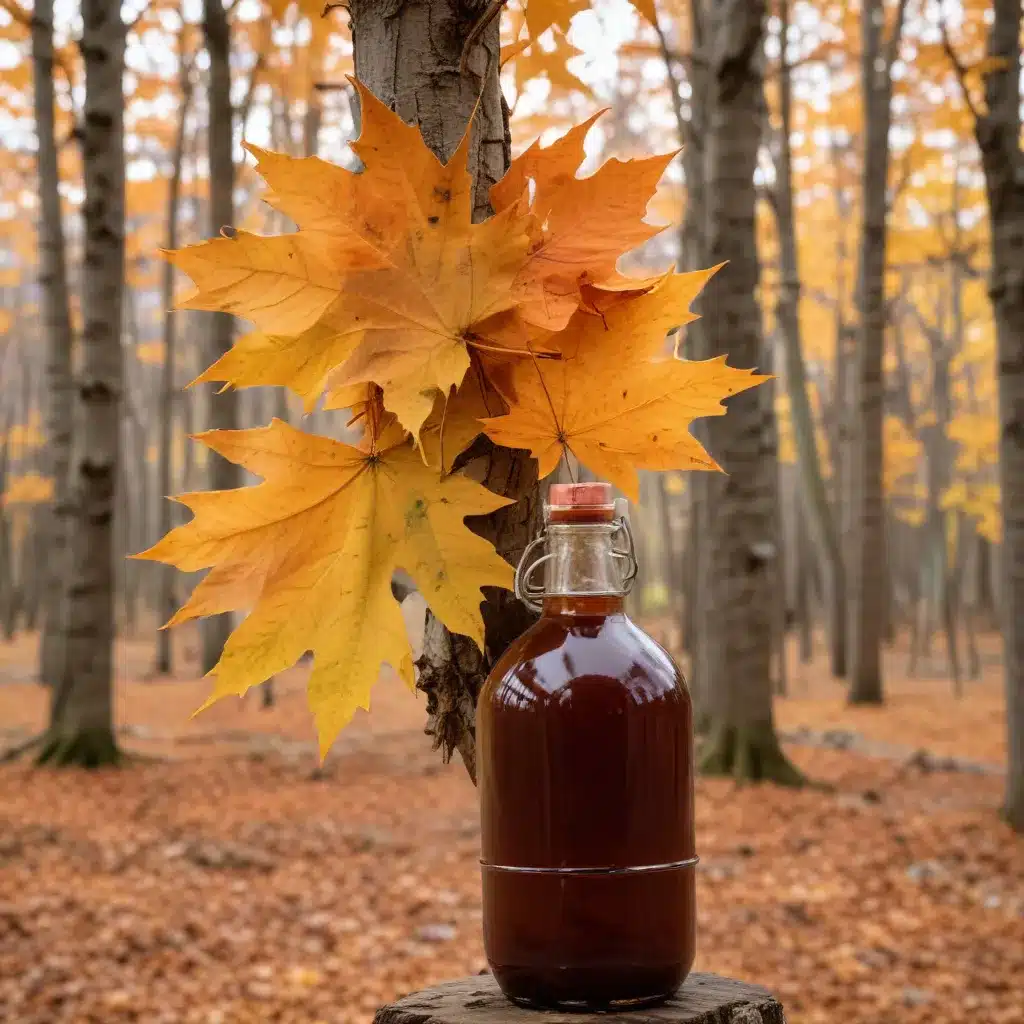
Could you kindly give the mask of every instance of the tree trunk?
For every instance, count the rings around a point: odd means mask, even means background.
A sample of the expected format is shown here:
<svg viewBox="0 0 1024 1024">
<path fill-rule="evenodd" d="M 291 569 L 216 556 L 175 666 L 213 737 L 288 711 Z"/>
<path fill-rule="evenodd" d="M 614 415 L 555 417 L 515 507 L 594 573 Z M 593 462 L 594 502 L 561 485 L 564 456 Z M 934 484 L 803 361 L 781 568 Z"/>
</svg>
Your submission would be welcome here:
<svg viewBox="0 0 1024 1024">
<path fill-rule="evenodd" d="M 808 543 L 805 533 L 804 522 L 806 513 L 799 495 L 793 505 L 796 524 L 794 532 L 795 588 L 795 603 L 799 637 L 799 653 L 801 664 L 807 665 L 813 660 L 813 621 L 810 596 L 810 576 L 811 560 L 808 549 Z"/>
<path fill-rule="evenodd" d="M 209 61 L 207 100 L 208 108 L 208 155 L 210 171 L 210 233 L 217 236 L 224 227 L 230 228 L 234 219 L 233 198 L 234 179 L 233 138 L 234 115 L 231 96 L 230 50 L 231 36 L 228 18 L 221 0 L 204 0 L 203 34 Z M 202 668 L 208 673 L 216 664 L 234 623 L 230 613 L 205 618 L 202 623 Z M 226 313 L 213 313 L 208 315 L 204 362 L 209 366 L 231 348 L 233 335 L 233 317 Z M 238 391 L 232 388 L 215 395 L 211 388 L 208 418 L 209 429 L 236 429 L 238 425 Z M 209 476 L 208 482 L 210 490 L 226 490 L 241 486 L 242 476 L 239 467 L 211 451 L 208 455 Z"/>
<path fill-rule="evenodd" d="M 667 72 L 671 101 L 682 157 L 687 199 L 684 219 L 679 235 L 681 262 L 685 269 L 694 270 L 707 266 L 705 230 L 705 164 L 704 149 L 707 125 L 706 95 L 708 74 L 705 53 L 704 10 L 696 0 L 689 7 L 690 60 L 684 64 L 689 86 L 689 118 L 683 106 L 681 70 L 677 55 L 657 18 L 655 26 Z M 704 686 L 708 603 L 700 585 L 707 571 L 701 564 L 706 561 L 707 505 L 704 473 L 693 473 L 688 476 L 687 486 L 688 516 L 685 571 L 686 591 L 682 629 L 685 647 L 690 657 L 690 687 L 694 708 L 695 730 L 700 733 L 706 732 L 708 721 Z M 707 358 L 706 344 L 699 319 L 687 326 L 685 338 L 685 355 L 691 359 Z M 706 444 L 707 439 L 703 421 L 697 421 L 692 428 L 693 435 Z M 692 308 L 700 313 L 702 299 L 698 297 Z"/>
<path fill-rule="evenodd" d="M 459 68 L 465 41 L 489 5 L 485 0 L 427 0 L 384 4 L 371 0 L 350 0 L 356 74 L 364 84 L 408 122 L 417 124 L 427 145 L 443 161 L 454 152 L 476 107 L 475 129 L 469 152 L 469 169 L 475 185 L 474 218 L 480 221 L 490 215 L 489 188 L 505 174 L 511 157 L 507 111 L 498 80 L 499 35 L 496 17 L 479 36 L 469 56 L 469 74 L 461 77 Z M 484 606 L 485 650 L 482 654 L 470 639 L 450 633 L 428 613 L 417 686 L 427 694 L 428 730 L 446 757 L 458 749 L 471 779 L 476 777 L 475 703 L 489 666 L 532 621 L 533 615 L 507 591 L 487 587 Z M 525 454 L 478 440 L 468 454 L 467 472 L 495 492 L 521 500 L 474 524 L 477 533 L 490 540 L 509 562 L 515 563 L 538 526 L 540 509 L 535 462 Z"/>
<path fill-rule="evenodd" d="M 0 502 L 0 636 L 9 643 L 13 638 L 13 609 L 15 601 L 15 589 L 14 552 L 10 516 L 6 505 Z M 0 417 L 0 494 L 5 493 L 8 468 L 8 420 Z"/>
<path fill-rule="evenodd" d="M 169 499 L 173 489 L 172 472 L 175 409 L 178 395 L 176 372 L 177 313 L 172 310 L 175 273 L 171 261 L 165 261 L 162 269 L 163 353 L 159 405 L 158 497 L 158 536 L 164 536 L 171 530 L 174 505 Z M 165 246 L 169 251 L 178 248 L 178 226 L 182 175 L 186 140 L 186 129 L 193 93 L 191 57 L 184 52 L 184 33 L 181 33 L 182 46 L 179 50 L 180 71 L 179 82 L 181 93 L 167 204 Z M 161 624 L 172 617 L 177 607 L 175 587 L 176 570 L 170 565 L 159 565 L 157 611 Z M 154 669 L 155 675 L 170 675 L 174 669 L 170 630 L 159 630 L 158 634 Z"/>
<path fill-rule="evenodd" d="M 120 408 L 123 372 L 121 342 L 124 276 L 124 218 L 123 77 L 125 36 L 119 5 L 100 0 L 82 0 L 82 52 L 85 69 L 85 96 L 82 136 L 85 195 L 84 204 L 83 331 L 81 360 L 75 388 L 75 430 L 69 481 L 74 512 L 67 597 L 68 626 L 66 672 L 53 692 L 49 733 L 40 755 L 41 762 L 94 766 L 114 762 L 118 757 L 113 728 L 114 564 L 113 524 L 117 470 L 120 460 Z"/>
<path fill-rule="evenodd" d="M 797 258 L 791 155 L 791 130 L 792 94 L 790 69 L 785 43 L 788 36 L 790 0 L 780 0 L 780 41 L 779 88 L 781 123 L 778 144 L 774 206 L 778 228 L 780 248 L 780 286 L 776 314 L 785 347 L 785 374 L 798 464 L 802 485 L 803 511 L 823 567 L 827 594 L 831 668 L 834 677 L 846 675 L 846 639 L 847 623 L 845 570 L 838 529 L 828 499 L 816 441 L 814 420 L 808 394 L 807 374 L 802 351 L 799 316 L 800 282 Z"/>
<path fill-rule="evenodd" d="M 702 770 L 743 779 L 766 779 L 795 784 L 802 779 L 782 753 L 773 725 L 770 671 L 774 611 L 775 508 L 777 464 L 770 389 L 764 386 L 729 399 L 727 415 L 706 421 L 711 452 L 729 475 L 709 474 L 705 484 L 708 506 L 706 542 L 709 550 L 699 588 L 710 614 L 703 616 L 707 650 L 705 687 L 712 730 L 700 756 Z M 754 174 L 761 133 L 763 101 L 762 55 L 765 13 L 765 0 L 712 0 L 704 6 L 709 116 L 705 153 L 706 185 L 705 257 L 711 264 L 728 261 L 730 266 L 710 284 L 703 305 L 702 333 L 710 356 L 728 353 L 733 366 L 755 366 L 763 355 L 761 320 L 756 294 L 759 272 L 755 225 Z"/>
<path fill-rule="evenodd" d="M 889 162 L 889 131 L 891 120 L 892 69 L 899 47 L 907 0 L 900 0 L 890 38 L 884 42 L 884 0 L 864 0 L 862 7 L 862 85 L 865 116 L 862 186 L 862 211 L 858 289 L 860 320 L 855 371 L 856 440 L 854 447 L 854 473 L 853 555 L 850 570 L 850 686 L 848 698 L 852 704 L 880 704 L 883 700 L 881 653 L 884 631 L 884 575 L 885 517 L 883 483 L 883 370 L 886 318 L 885 291 L 887 187 Z"/>
<path fill-rule="evenodd" d="M 66 635 L 64 598 L 69 520 L 68 481 L 72 427 L 72 395 L 71 360 L 73 331 L 71 324 L 61 205 L 55 123 L 53 36 L 53 0 L 35 0 L 31 26 L 38 181 L 40 195 L 39 248 L 40 305 L 47 358 L 46 416 L 48 471 L 54 482 L 54 498 L 49 511 L 47 527 L 47 557 L 45 565 L 44 619 L 40 651 L 40 678 L 49 685 L 57 685 L 63 675 Z"/>
<path fill-rule="evenodd" d="M 976 119 L 976 132 L 985 174 L 991 226 L 991 277 L 989 290 L 996 318 L 999 371 L 1000 473 L 1003 527 L 1001 601 L 1009 749 L 1005 815 L 1015 830 L 1024 832 L 1024 155 L 1020 147 L 1020 78 L 1022 10 L 1020 0 L 994 0 L 994 17 L 989 35 L 988 54 L 1002 61 L 986 78 L 987 111 Z"/>
</svg>

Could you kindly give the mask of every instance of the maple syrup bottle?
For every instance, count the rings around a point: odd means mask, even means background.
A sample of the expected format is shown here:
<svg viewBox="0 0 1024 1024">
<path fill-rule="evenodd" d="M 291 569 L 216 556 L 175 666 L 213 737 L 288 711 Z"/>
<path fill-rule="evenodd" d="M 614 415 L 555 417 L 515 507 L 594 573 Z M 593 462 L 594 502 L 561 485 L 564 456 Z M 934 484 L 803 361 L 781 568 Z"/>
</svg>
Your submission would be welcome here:
<svg viewBox="0 0 1024 1024">
<path fill-rule="evenodd" d="M 626 521 L 617 518 L 610 484 L 552 485 L 544 533 L 526 552 L 517 575 L 517 594 L 542 597 L 542 617 L 498 660 L 480 695 L 477 712 L 478 774 L 481 803 L 484 943 L 491 970 L 505 995 L 518 1004 L 540 1008 L 591 1010 L 624 1009 L 658 1003 L 675 993 L 692 967 L 695 950 L 695 866 L 692 711 L 686 684 L 669 655 L 623 613 L 623 597 L 637 571 Z M 545 581 L 540 591 L 529 582 L 542 567 Z"/>
</svg>

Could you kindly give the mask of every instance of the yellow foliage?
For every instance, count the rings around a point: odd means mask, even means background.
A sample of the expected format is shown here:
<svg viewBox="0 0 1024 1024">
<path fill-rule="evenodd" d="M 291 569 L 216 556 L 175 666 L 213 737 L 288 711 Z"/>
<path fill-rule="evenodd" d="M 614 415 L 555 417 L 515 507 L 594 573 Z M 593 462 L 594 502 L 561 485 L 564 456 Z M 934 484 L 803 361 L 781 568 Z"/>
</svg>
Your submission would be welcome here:
<svg viewBox="0 0 1024 1024">
<path fill-rule="evenodd" d="M 580 286 L 590 281 L 621 287 L 616 258 L 660 230 L 641 220 L 670 155 L 627 162 L 612 160 L 589 178 L 574 178 L 589 121 L 546 150 L 531 149 L 518 158 L 492 193 L 497 215 L 479 224 L 472 221 L 473 196 L 466 167 L 468 132 L 449 164 L 443 166 L 423 144 L 418 133 L 357 83 L 362 103 L 362 133 L 353 146 L 367 168 L 358 175 L 315 158 L 297 159 L 253 148 L 261 172 L 271 189 L 266 201 L 301 225 L 297 234 L 269 238 L 240 232 L 169 254 L 197 286 L 183 304 L 188 308 L 227 310 L 252 320 L 260 331 L 242 337 L 232 350 L 198 379 L 240 386 L 283 385 L 293 389 L 312 408 L 331 374 L 332 386 L 374 383 L 382 387 L 384 404 L 412 433 L 418 433 L 436 398 L 462 383 L 473 352 L 524 352 L 535 329 L 560 330 L 581 301 Z M 525 186 L 531 178 L 537 184 L 531 199 Z"/>
<path fill-rule="evenodd" d="M 5 443 L 8 448 L 9 456 L 15 460 L 44 446 L 46 439 L 42 429 L 41 419 L 38 411 L 32 410 L 25 423 L 12 425 L 6 432 L 6 436 L 0 434 L 0 443 Z"/>
<path fill-rule="evenodd" d="M 521 92 L 527 81 L 537 78 L 547 78 L 554 92 L 570 94 L 576 91 L 592 99 L 594 95 L 590 87 L 567 69 L 567 61 L 583 53 L 570 44 L 563 34 L 557 30 L 553 32 L 555 44 L 551 49 L 547 49 L 539 42 L 530 43 L 517 53 L 511 48 L 502 53 L 502 64 L 514 58 L 514 80 L 517 93 Z"/>
<path fill-rule="evenodd" d="M 671 155 L 607 163 L 590 177 L 576 178 L 590 119 L 547 147 L 529 146 L 490 192 L 495 216 L 476 224 L 465 138 L 448 164 L 442 166 L 411 128 L 358 84 L 362 133 L 352 146 L 366 168 L 359 175 L 317 159 L 298 159 L 253 148 L 271 205 L 299 225 L 298 233 L 273 238 L 238 232 L 169 255 L 197 286 L 185 305 L 243 315 L 257 326 L 197 379 L 234 386 L 285 385 L 312 407 L 325 391 L 327 408 L 344 408 L 365 433 L 359 447 L 305 434 L 277 420 L 265 429 L 201 434 L 205 445 L 264 479 L 256 488 L 183 496 L 195 517 L 141 556 L 167 562 L 185 571 L 210 570 L 172 624 L 203 615 L 249 609 L 216 666 L 213 699 L 244 690 L 292 664 L 308 648 L 316 658 L 308 692 L 324 751 L 368 695 L 383 662 L 411 681 L 411 655 L 390 583 L 393 570 L 404 568 L 447 628 L 482 643 L 481 586 L 510 586 L 513 571 L 489 544 L 465 528 L 464 517 L 490 513 L 508 502 L 452 471 L 455 459 L 482 430 L 500 443 L 531 450 L 546 475 L 566 451 L 634 496 L 638 469 L 717 469 L 688 431 L 693 418 L 724 413 L 721 400 L 766 378 L 716 359 L 695 363 L 669 356 L 665 332 L 694 318 L 688 307 L 714 270 L 631 279 L 616 270 L 617 258 L 660 231 L 643 217 Z"/>
<path fill-rule="evenodd" d="M 24 506 L 29 506 L 48 503 L 53 500 L 54 484 L 52 478 L 46 477 L 34 472 L 8 477 L 5 490 L 0 495 L 0 505 L 7 507 Z"/>
<path fill-rule="evenodd" d="M 252 608 L 229 640 L 215 669 L 214 699 L 244 691 L 294 664 L 306 649 L 314 651 L 315 663 L 309 686 L 310 704 L 317 722 L 322 754 L 358 707 L 368 707 L 370 690 L 384 661 L 412 684 L 412 659 L 400 611 L 390 589 L 392 573 L 400 566 L 410 574 L 433 611 L 452 630 L 482 642 L 481 586 L 511 586 L 512 568 L 462 524 L 463 516 L 490 513 L 508 502 L 460 475 L 443 478 L 424 464 L 398 428 L 387 428 L 376 446 L 361 449 L 298 431 L 277 419 L 269 427 L 242 431 L 211 431 L 199 437 L 208 447 L 263 478 L 261 485 L 234 491 L 190 494 L 181 499 L 194 513 L 193 521 L 176 529 L 140 557 L 163 561 L 189 572 L 212 567 L 169 626 L 203 615 Z"/>
<path fill-rule="evenodd" d="M 568 31 L 570 21 L 575 14 L 590 7 L 590 0 L 525 0 L 525 19 L 530 38 L 536 38 L 551 26 L 556 26 L 563 32 Z M 630 0 L 635 9 L 651 24 L 655 24 L 655 11 L 654 0 Z"/>
<path fill-rule="evenodd" d="M 164 346 L 162 341 L 154 340 L 140 343 L 134 347 L 134 353 L 138 361 L 146 365 L 157 366 L 163 365 L 164 361 Z"/>
</svg>

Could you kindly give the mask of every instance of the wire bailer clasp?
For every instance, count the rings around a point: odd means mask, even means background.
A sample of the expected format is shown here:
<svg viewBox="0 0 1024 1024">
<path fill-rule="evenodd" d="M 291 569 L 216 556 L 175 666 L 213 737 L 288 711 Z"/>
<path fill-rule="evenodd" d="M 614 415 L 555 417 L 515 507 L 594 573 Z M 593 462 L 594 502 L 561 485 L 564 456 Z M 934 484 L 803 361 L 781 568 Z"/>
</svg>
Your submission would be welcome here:
<svg viewBox="0 0 1024 1024">
<path fill-rule="evenodd" d="M 555 557 L 550 551 L 535 558 L 536 553 L 548 543 L 548 532 L 545 526 L 539 534 L 525 549 L 517 566 L 514 577 L 514 591 L 516 598 L 533 611 L 539 613 L 542 609 L 541 601 L 546 593 L 544 586 L 534 580 L 535 571 Z M 617 596 L 629 593 L 637 577 L 639 569 L 636 557 L 634 540 L 628 518 L 624 513 L 607 524 L 613 527 L 612 556 L 615 560 L 627 562 L 621 589 L 607 592 L 588 591 L 577 596 Z"/>
</svg>

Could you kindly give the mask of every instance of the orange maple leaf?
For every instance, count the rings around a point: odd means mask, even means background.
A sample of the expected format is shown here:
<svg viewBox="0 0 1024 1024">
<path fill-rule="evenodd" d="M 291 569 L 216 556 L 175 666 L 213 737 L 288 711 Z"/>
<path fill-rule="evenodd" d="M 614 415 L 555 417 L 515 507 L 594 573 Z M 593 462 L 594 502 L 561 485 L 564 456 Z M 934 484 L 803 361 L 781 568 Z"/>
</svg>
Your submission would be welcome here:
<svg viewBox="0 0 1024 1024">
<path fill-rule="evenodd" d="M 720 400 L 769 379 L 750 370 L 730 368 L 723 357 L 694 362 L 663 354 L 667 329 L 697 319 L 687 308 L 716 268 L 705 271 L 672 275 L 650 291 L 610 305 L 601 315 L 578 311 L 560 337 L 563 359 L 556 361 L 519 362 L 513 377 L 516 399 L 507 415 L 483 420 L 487 435 L 499 445 L 529 449 L 538 460 L 541 477 L 553 471 L 566 451 L 571 451 L 586 467 L 613 483 L 635 501 L 640 496 L 636 469 L 720 469 L 688 430 L 693 419 L 726 412 Z"/>
</svg>

